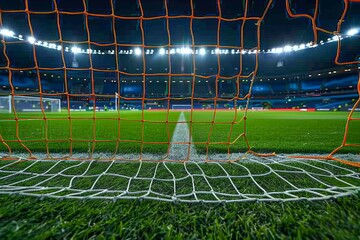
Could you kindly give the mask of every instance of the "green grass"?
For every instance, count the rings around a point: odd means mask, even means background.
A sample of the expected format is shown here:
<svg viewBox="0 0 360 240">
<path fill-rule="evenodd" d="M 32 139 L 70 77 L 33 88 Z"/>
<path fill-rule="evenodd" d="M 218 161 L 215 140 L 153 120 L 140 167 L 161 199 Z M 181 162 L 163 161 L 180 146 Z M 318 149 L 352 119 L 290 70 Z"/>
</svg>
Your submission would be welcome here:
<svg viewBox="0 0 360 240">
<path fill-rule="evenodd" d="M 11 196 L 0 196 L 0 238 L 5 239 L 17 239 L 80 238 L 113 239 L 117 238 L 130 239 L 196 239 L 200 238 L 209 239 L 282 239 L 294 238 L 299 239 L 357 239 L 360 234 L 359 224 L 360 214 L 360 194 L 351 197 L 319 202 L 255 203 L 249 203 L 218 205 L 194 204 L 177 204 L 149 201 L 119 201 L 115 202 L 95 200 L 90 201 L 41 199 L 29 197 Z"/>
<path fill-rule="evenodd" d="M 117 154 L 144 152 L 162 154 L 166 152 L 180 112 L 170 112 L 168 116 L 169 124 L 165 124 L 167 112 L 144 111 L 144 117 L 145 123 L 141 123 L 142 111 L 121 111 L 119 115 L 112 112 L 100 112 L 96 114 L 96 121 L 92 120 L 94 113 L 84 112 L 71 113 L 71 126 L 66 112 L 60 113 L 46 113 L 46 123 L 39 113 L 19 113 L 19 137 L 32 152 L 46 152 L 46 146 L 45 139 L 46 135 L 50 141 L 48 147 L 50 152 L 57 152 L 68 153 L 70 148 L 70 133 L 73 140 L 72 147 L 74 152 L 114 153 L 118 142 Z M 247 120 L 247 135 L 252 149 L 259 152 L 294 153 L 328 153 L 341 144 L 348 112 L 249 112 Z M 234 141 L 244 130 L 244 120 L 240 121 L 244 114 L 240 111 L 236 117 L 233 112 L 217 111 L 212 125 L 213 112 L 194 111 L 191 125 L 189 122 L 197 151 L 205 154 L 207 146 L 210 153 L 227 152 L 228 148 L 233 152 L 243 152 L 248 150 L 243 137 L 239 139 L 231 145 L 226 143 Z M 3 119 L 0 126 L 0 134 L 15 152 L 24 152 L 24 148 L 17 142 L 15 122 L 12 114 L 0 114 L 0 119 Z M 350 125 L 348 143 L 360 143 L 360 121 L 353 121 Z M 344 152 L 358 153 L 359 149 L 349 148 Z M 191 120 L 190 113 L 185 111 L 187 121 Z M 6 151 L 5 145 L 0 144 L 0 151 Z M 230 123 L 235 119 L 237 124 Z M 62 142 L 51 142 L 51 141 L 62 140 Z M 24 120 L 29 118 L 34 118 L 34 120 Z M 221 141 L 225 144 L 216 144 Z M 94 144 L 94 139 L 99 140 Z M 143 139 L 144 145 L 140 144 Z"/>
<path fill-rule="evenodd" d="M 285 239 L 289 238 L 306 239 L 356 239 L 360 234 L 359 222 L 360 218 L 360 193 L 351 196 L 328 200 L 266 203 L 267 202 L 247 202 L 222 204 L 186 203 L 172 203 L 147 200 L 100 200 L 56 199 L 14 195 L 0 195 L 0 239 L 92 238 L 105 239 L 125 238 L 174 239 L 195 239 L 199 238 L 224 239 Z M 248 112 L 247 133 L 253 150 L 264 152 L 293 153 L 326 153 L 341 144 L 347 113 Z M 38 175 L 53 167 L 56 161 L 38 162 L 24 172 L 20 172 L 33 162 L 25 161 L 10 166 L 2 170 L 13 171 L 0 173 L 0 185 L 32 186 L 38 183 L 43 188 L 42 193 L 49 194 L 55 192 L 45 187 L 65 188 L 72 182 L 71 189 L 54 194 L 59 197 L 77 190 L 88 190 L 95 182 L 97 178 L 89 175 L 100 176 L 109 166 L 109 162 L 85 162 L 79 166 L 65 170 L 64 175 L 45 181 L 48 177 Z M 296 186 L 318 188 L 320 192 L 327 187 L 302 173 L 293 172 L 295 166 L 308 172 L 317 173 L 316 178 L 327 184 L 341 188 L 345 186 L 343 181 L 360 187 L 359 173 L 360 169 L 332 162 L 332 166 L 319 162 L 288 162 L 286 166 L 275 164 L 268 165 L 276 172 Z M 234 189 L 223 170 L 217 164 L 201 164 L 201 169 L 195 164 L 190 163 L 185 166 L 181 164 L 166 164 L 177 179 L 177 194 L 192 193 L 192 184 L 189 180 L 187 171 L 193 174 L 197 191 L 210 191 L 206 178 L 217 193 L 234 193 Z M 108 169 L 108 173 L 121 174 L 116 177 L 106 174 L 101 176 L 95 186 L 95 190 L 105 188 L 110 190 L 123 189 L 128 186 L 128 179 L 138 173 L 139 177 L 149 178 L 155 176 L 162 179 L 172 179 L 172 176 L 163 164 L 145 163 L 139 171 L 139 163 L 117 163 Z M 259 185 L 268 191 L 285 191 L 292 188 L 273 173 L 261 176 L 269 171 L 264 165 L 244 162 L 239 165 L 227 163 L 221 165 L 231 176 L 247 175 L 247 171 L 244 166 L 250 171 Z M 176 124 L 168 125 L 153 123 L 145 123 L 146 141 L 168 141 L 168 132 L 173 133 Z M 22 139 L 32 140 L 44 138 L 45 131 L 42 119 L 20 123 L 19 133 Z M 212 112 L 194 112 L 193 139 L 196 142 L 206 141 L 211 124 L 199 124 L 195 122 L 212 120 Z M 62 120 L 49 120 L 48 138 L 59 139 L 68 137 L 69 131 L 65 114 L 47 114 L 48 119 L 61 116 Z M 117 139 L 117 120 L 97 119 L 96 139 Z M 74 138 L 91 140 L 93 136 L 93 120 L 74 120 L 73 130 Z M 138 139 L 141 134 L 142 123 L 121 120 L 121 139 Z M 233 182 L 242 193 L 251 194 L 262 194 L 261 189 L 248 177 L 243 178 L 232 178 Z M 211 141 L 227 141 L 230 126 L 215 124 Z M 13 121 L 3 121 L 0 125 L 0 133 L 5 140 L 16 139 Z M 173 185 L 166 182 L 154 180 L 151 190 L 172 196 Z M 349 142 L 360 143 L 360 125 L 354 121 L 350 126 Z M 135 179 L 130 184 L 130 192 L 149 190 L 150 180 L 139 181 Z M 165 121 L 166 112 L 145 112 L 146 120 Z M 116 145 L 96 143 L 95 152 L 113 152 Z M 162 153 L 166 151 L 166 145 L 148 145 L 143 151 L 155 153 Z M 235 117 L 229 112 L 217 112 L 215 122 L 230 121 Z M 48 173 L 53 174 L 80 162 L 61 162 Z M 120 145 L 119 152 L 139 152 L 140 148 L 134 144 Z M 121 112 L 122 117 L 130 120 L 141 119 L 141 112 Z M 227 145 L 210 144 L 210 152 L 227 152 Z M 50 150 L 67 152 L 69 143 L 53 144 Z M 74 143 L 74 148 L 78 151 L 88 151 L 89 144 Z M 231 147 L 233 151 L 244 150 L 244 142 L 241 138 L 235 145 Z M 44 145 L 33 143 L 29 145 L 33 151 L 44 151 Z M 99 118 L 118 118 L 114 113 L 98 113 Z M 92 117 L 92 113 L 73 113 L 73 118 Z M 197 194 L 200 199 L 213 200 L 213 194 Z M 177 121 L 179 112 L 172 112 L 169 117 L 169 121 Z M 242 123 L 233 128 L 237 135 L 243 131 Z M 206 145 L 196 144 L 198 152 L 206 151 Z M 359 149 L 346 148 L 345 152 L 359 153 Z M 21 114 L 22 118 L 41 117 L 36 114 L 25 115 Z M 15 143 L 10 143 L 13 149 L 21 151 L 21 147 Z M 299 192 L 299 196 L 312 197 L 309 192 Z M 12 162 L 1 161 L 0 168 Z M 1 114 L 0 118 L 6 119 L 12 115 Z M 350 176 L 345 168 L 357 173 Z M 102 193 L 104 197 L 114 197 L 109 193 Z M 211 176 L 225 176 L 216 180 Z M 339 175 L 342 182 L 333 177 Z M 277 196 L 272 197 L 286 198 L 288 196 Z M 34 177 L 21 183 L 30 176 Z M 243 113 L 239 113 L 238 121 Z M 188 121 L 190 116 L 186 113 Z"/>
<path fill-rule="evenodd" d="M 276 239 L 293 238 L 302 239 L 306 238 L 317 239 L 357 239 L 360 233 L 359 225 L 360 215 L 360 193 L 351 196 L 328 200 L 311 202 L 307 201 L 266 203 L 267 202 L 250 202 L 218 204 L 192 203 L 173 203 L 145 200 L 121 200 L 59 199 L 31 197 L 15 195 L 0 195 L 0 238 L 5 239 L 16 239 L 79 238 L 93 238 L 106 239 L 110 238 L 190 239 L 199 238 L 226 239 L 230 238 L 241 239 Z M 41 186 L 57 186 L 64 187 L 68 185 L 72 176 L 79 176 L 73 182 L 72 189 L 89 189 L 95 179 L 86 176 L 102 173 L 110 164 L 106 162 L 94 162 L 89 169 L 89 162 L 85 162 L 80 166 L 66 171 L 64 176 L 60 176 L 42 184 Z M 337 163 L 330 166 L 320 162 L 309 162 L 310 166 L 300 162 L 288 163 L 287 167 L 275 164 L 269 165 L 276 171 L 289 170 L 293 167 L 301 167 L 309 172 L 327 173 L 314 167 L 332 171 L 335 175 L 348 174 L 347 170 L 334 167 L 339 166 L 359 173 L 360 169 L 348 167 Z M 275 191 L 282 191 L 290 188 L 275 176 L 259 176 L 254 178 L 263 188 Z M 280 174 L 297 186 L 317 187 L 324 188 L 321 184 L 300 174 L 285 174 Z M 117 163 L 108 171 L 126 176 L 134 176 L 139 168 L 139 163 Z M 101 178 L 97 184 L 99 188 L 107 188 L 111 190 L 126 187 L 128 182 L 108 175 Z M 232 179 L 243 193 L 261 193 L 249 178 Z M 216 164 L 202 164 L 201 167 L 207 176 L 219 176 L 224 174 Z M 55 162 L 37 163 L 25 172 L 43 173 L 56 163 Z M 154 175 L 155 163 L 146 163 L 139 171 L 138 177 L 150 177 Z M 242 167 L 228 163 L 222 165 L 230 175 L 242 175 L 247 173 Z M 211 183 L 215 191 L 231 193 L 231 185 L 221 180 Z M 268 168 L 252 163 L 243 163 L 253 175 L 266 173 Z M 167 164 L 178 179 L 186 175 L 181 164 Z M 146 190 L 150 186 L 148 181 L 139 181 L 130 187 L 130 191 Z M 0 185 L 10 184 L 23 179 L 24 172 L 7 179 L 1 179 Z M 3 169 L 16 171 L 23 169 L 32 163 L 24 161 Z M 340 187 L 344 184 L 331 177 L 318 177 L 324 182 Z M 49 173 L 55 173 L 79 162 L 63 162 Z M 152 190 L 170 194 L 165 184 L 159 185 L 154 181 Z M 156 177 L 166 179 L 172 178 L 159 165 Z M 191 190 L 191 186 L 179 181 L 179 194 Z M 195 164 L 189 163 L 186 167 L 191 174 L 201 173 Z M 208 190 L 205 181 L 196 181 L 196 191 Z M 341 180 L 360 186 L 359 177 L 349 177 Z M 39 176 L 25 183 L 32 185 L 45 179 Z M 1 162 L 0 166 L 5 166 L 11 162 Z M 42 193 L 49 193 L 53 191 L 44 189 Z M 65 192 L 54 195 L 62 196 Z M 86 169 L 89 170 L 80 178 Z"/>
<path fill-rule="evenodd" d="M 250 145 L 254 151 L 262 152 L 291 153 L 328 153 L 338 146 L 342 143 L 345 126 L 348 112 L 248 112 L 247 121 L 247 134 Z M 231 131 L 230 124 L 216 124 L 218 122 L 230 122 L 234 119 L 241 122 L 233 125 L 230 142 L 234 141 L 238 135 L 244 132 L 243 121 L 240 121 L 243 114 L 241 111 L 236 118 L 233 112 L 217 112 L 215 116 L 215 124 L 202 124 L 195 122 L 211 122 L 213 119 L 213 112 L 195 112 L 193 115 L 193 142 L 206 142 L 215 143 L 219 141 L 227 142 Z M 360 143 L 360 121 L 353 121 L 349 129 L 348 143 Z M 242 138 L 234 144 L 229 147 L 232 152 L 245 151 L 246 147 L 244 139 Z M 229 146 L 216 144 L 209 144 L 209 152 L 226 152 Z M 197 150 L 201 152 L 206 152 L 206 144 L 197 144 Z M 348 148 L 345 152 L 359 153 L 359 149 Z M 209 130 L 213 128 L 212 135 L 209 139 Z M 187 118 L 190 119 L 190 114 L 187 112 Z"/>
<path fill-rule="evenodd" d="M 19 137 L 30 150 L 34 152 L 46 152 L 46 147 L 45 138 L 49 138 L 49 151 L 53 153 L 68 153 L 70 148 L 70 136 L 73 141 L 71 147 L 74 153 L 92 152 L 99 153 L 115 153 L 118 139 L 118 154 L 127 153 L 139 153 L 140 151 L 161 154 L 166 153 L 173 132 L 176 124 L 164 124 L 167 117 L 167 112 L 144 112 L 144 118 L 145 122 L 141 122 L 142 118 L 142 111 L 121 111 L 119 115 L 113 112 L 100 112 L 96 114 L 96 120 L 93 120 L 93 112 L 79 112 L 71 113 L 71 122 L 69 121 L 67 112 L 57 113 L 46 113 L 47 121 L 44 121 L 40 113 L 18 113 L 19 121 L 18 127 Z M 10 139 L 14 142 L 7 142 L 14 152 L 23 152 L 26 150 L 19 144 L 12 140 L 17 140 L 16 131 L 16 123 L 12 114 L 0 114 L 0 120 L 3 119 L 0 128 L 0 133 L 5 141 Z M 180 112 L 170 112 L 168 116 L 168 122 L 176 122 L 179 116 Z M 0 151 L 6 151 L 5 145 L 0 145 Z M 163 144 L 151 144 L 151 142 L 158 142 Z M 93 139 L 97 140 L 95 145 Z M 60 140 L 62 142 L 53 142 Z M 143 139 L 144 145 L 141 144 Z"/>
</svg>

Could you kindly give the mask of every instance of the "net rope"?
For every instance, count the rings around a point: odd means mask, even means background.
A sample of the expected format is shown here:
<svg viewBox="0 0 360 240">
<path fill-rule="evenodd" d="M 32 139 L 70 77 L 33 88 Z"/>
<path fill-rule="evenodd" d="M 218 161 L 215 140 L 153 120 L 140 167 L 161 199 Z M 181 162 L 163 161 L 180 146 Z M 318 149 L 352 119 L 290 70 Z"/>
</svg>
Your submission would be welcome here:
<svg viewBox="0 0 360 240">
<path fill-rule="evenodd" d="M 8 151 L 0 165 L 0 193 L 16 193 L 27 195 L 66 198 L 107 198 L 116 199 L 143 198 L 170 201 L 215 201 L 252 201 L 256 200 L 281 201 L 305 199 L 314 200 L 348 195 L 358 191 L 360 187 L 359 172 L 355 167 L 360 167 L 359 162 L 333 156 L 345 147 L 360 147 L 360 143 L 347 143 L 350 122 L 360 120 L 354 116 L 354 110 L 360 106 L 360 97 L 355 103 L 347 118 L 345 130 L 342 144 L 326 156 L 307 156 L 260 154 L 252 151 L 246 133 L 247 114 L 253 87 L 258 72 L 262 23 L 274 1 L 269 0 L 261 16 L 248 16 L 249 0 L 244 0 L 244 10 L 242 17 L 228 18 L 222 16 L 222 2 L 217 0 L 217 16 L 195 16 L 194 1 L 190 0 L 190 15 L 170 15 L 168 1 L 163 2 L 165 15 L 148 17 L 144 14 L 143 1 L 137 0 L 140 16 L 116 16 L 114 2 L 110 0 L 111 14 L 89 13 L 87 0 L 82 0 L 84 11 L 67 11 L 59 10 L 57 1 L 53 0 L 53 11 L 32 11 L 29 7 L 29 0 L 24 0 L 24 9 L 16 10 L 0 10 L 0 28 L 4 27 L 2 17 L 5 13 L 25 13 L 31 36 L 34 36 L 32 16 L 37 15 L 55 14 L 59 40 L 46 42 L 60 44 L 62 66 L 54 68 L 41 67 L 38 62 L 37 48 L 33 43 L 32 50 L 34 67 L 21 68 L 12 66 L 7 47 L 12 44 L 29 44 L 22 41 L 8 41 L 3 36 L 2 43 L 6 64 L 1 70 L 7 70 L 13 109 L 13 116 L 7 120 L 15 124 L 15 139 L 6 139 L 0 133 L 0 142 Z M 217 72 L 215 76 L 215 90 L 214 97 L 204 99 L 195 95 L 195 85 L 197 80 L 206 81 L 214 76 L 197 73 L 195 53 L 191 55 L 192 73 L 177 73 L 172 69 L 173 63 L 170 54 L 171 49 L 179 46 L 171 42 L 170 19 L 188 19 L 191 39 L 191 48 L 193 52 L 202 47 L 211 47 L 219 49 L 231 48 L 242 51 L 244 47 L 245 24 L 249 21 L 256 21 L 256 46 L 250 50 L 255 51 L 255 69 L 248 75 L 244 75 L 243 54 L 239 54 L 239 73 L 232 76 L 222 76 L 220 54 L 217 54 Z M 95 47 L 114 47 L 116 65 L 114 70 L 96 68 L 93 64 L 94 54 L 88 53 L 89 68 L 71 67 L 66 63 L 65 47 L 73 44 L 86 44 L 89 49 Z M 32 117 L 22 116 L 15 107 L 14 96 L 39 96 L 44 135 L 39 139 L 21 139 L 21 122 L 34 120 Z M 342 42 L 340 36 L 341 28 L 349 8 L 350 0 L 343 0 L 344 7 L 335 32 L 318 27 L 319 0 L 315 1 L 313 15 L 294 13 L 291 7 L 291 0 L 286 0 L 286 12 L 290 18 L 305 18 L 311 21 L 313 32 L 313 43 L 317 43 L 319 32 L 338 36 L 335 63 L 339 65 L 349 65 L 360 64 L 358 61 L 340 62 Z M 116 101 L 117 107 L 116 117 L 102 117 L 97 112 L 97 98 L 110 96 L 95 93 L 95 73 L 112 73 L 116 75 L 117 89 Z M 61 15 L 83 15 L 87 41 L 72 41 L 64 40 L 60 21 Z M 168 44 L 155 46 L 145 44 L 144 21 L 165 19 Z M 118 44 L 116 22 L 120 20 L 138 20 L 141 37 L 141 44 Z M 112 22 L 113 43 L 92 42 L 89 21 L 89 17 L 110 18 Z M 141 48 L 142 69 L 139 74 L 120 70 L 118 53 L 121 47 Z M 194 20 L 213 19 L 217 21 L 216 44 L 196 44 L 195 37 Z M 167 56 L 168 68 L 167 73 L 151 73 L 146 70 L 148 61 L 144 52 L 150 48 L 165 48 L 168 52 Z M 35 71 L 39 91 L 34 93 L 17 93 L 13 80 L 16 71 Z M 240 29 L 240 46 L 223 46 L 220 41 L 221 22 L 229 22 L 242 21 Z M 63 71 L 64 85 L 64 93 L 51 93 L 44 91 L 40 74 L 44 71 Z M 90 71 L 91 94 L 72 93 L 68 85 L 70 78 L 69 71 L 73 72 Z M 67 118 L 48 117 L 42 99 L 50 97 L 66 97 L 67 107 Z M 130 97 L 121 95 L 121 76 L 136 76 L 142 78 L 142 97 Z M 70 103 L 73 97 L 90 97 L 93 101 L 93 110 L 92 117 L 72 116 Z M 217 104 L 223 101 L 232 101 L 236 107 L 237 101 L 246 101 L 246 106 L 243 112 L 234 107 L 234 120 L 219 122 L 217 118 L 218 109 Z M 160 98 L 149 98 L 147 86 L 148 77 L 167 77 L 167 96 Z M 214 107 L 211 120 L 204 122 L 194 121 L 195 103 L 199 100 L 212 100 Z M 172 96 L 172 81 L 174 77 L 191 77 L 191 96 L 182 98 Z M 161 121 L 146 118 L 146 102 L 155 100 L 167 102 L 165 120 Z M 187 120 L 175 121 L 171 116 L 171 103 L 178 100 L 190 100 L 191 108 Z M 116 121 L 116 139 L 98 139 L 98 124 L 99 120 L 109 120 Z M 121 102 L 141 100 L 141 119 L 127 118 L 120 109 Z M 147 141 L 145 133 L 146 124 L 165 125 L 166 141 Z M 69 134 L 68 139 L 54 139 L 50 137 L 49 126 L 55 120 L 67 122 Z M 79 139 L 74 136 L 75 123 L 79 120 L 92 121 L 91 139 Z M 219 83 L 221 79 L 236 81 L 236 95 L 231 99 L 223 98 L 219 93 Z M 131 140 L 122 138 L 124 121 L 140 124 L 140 140 Z M 187 138 L 180 142 L 172 142 L 171 126 L 181 123 L 189 124 Z M 211 124 L 205 141 L 193 141 L 195 124 Z M 230 128 L 226 141 L 214 141 L 213 137 L 217 124 L 228 124 Z M 150 145 L 167 145 L 167 150 L 164 156 L 154 156 L 146 152 L 145 148 Z M 138 144 L 140 148 L 139 154 L 121 154 L 120 149 L 122 144 Z M 176 158 L 171 151 L 173 143 L 185 146 L 187 154 L 181 159 Z M 102 155 L 96 149 L 97 145 L 115 143 L 111 154 Z M 51 144 L 69 143 L 67 154 L 53 152 Z M 227 155 L 212 155 L 210 148 L 215 145 L 227 146 Z M 247 149 L 244 154 L 233 153 L 230 148 L 242 140 Z M 197 145 L 205 145 L 205 153 L 193 159 L 192 149 Z M 241 79 L 250 79 L 248 94 L 241 96 Z M 33 143 L 44 144 L 45 154 L 34 152 L 31 147 Z M 79 144 L 88 144 L 87 153 L 77 153 L 74 149 Z M 99 164 L 96 159 L 110 161 L 102 163 L 100 173 L 92 173 L 95 165 Z M 11 148 L 16 143 L 29 155 L 19 154 Z M 113 172 L 128 168 L 137 170 L 132 174 Z M 216 176 L 207 175 L 206 170 L 211 167 L 215 168 Z M 273 176 L 272 185 L 258 179 Z M 104 179 L 120 183 L 111 187 L 105 184 Z M 237 131 L 234 127 L 243 125 L 243 130 Z M 360 74 L 357 89 L 360 95 Z M 154 189 L 155 183 L 162 186 Z M 281 186 L 279 190 L 275 190 L 277 185 Z M 332 162 L 319 160 L 337 160 Z M 76 185 L 80 179 L 84 182 Z M 231 172 L 228 168 L 237 169 Z M 160 177 L 168 174 L 168 178 Z M 58 185 L 54 179 L 60 180 Z M 242 112 L 242 117 L 236 117 Z M 146 176 L 140 176 L 143 171 Z M 177 176 L 182 171 L 182 177 Z M 223 186 L 224 192 L 218 186 Z M 187 193 L 180 193 L 183 189 Z"/>
<path fill-rule="evenodd" d="M 165 162 L 126 162 L 116 161 L 100 162 L 92 161 L 38 160 L 34 161 L 21 159 L 10 162 L 3 162 L 0 171 L 1 194 L 17 194 L 41 197 L 87 199 L 108 199 L 112 200 L 129 199 L 146 199 L 181 202 L 229 202 L 262 201 L 322 200 L 346 196 L 358 192 L 360 185 L 360 175 L 359 168 L 353 168 L 337 162 L 322 161 L 315 159 L 308 161 L 291 159 L 286 156 L 278 156 L 266 160 L 252 155 L 247 160 L 224 164 L 217 162 L 211 162 L 207 164 L 196 162 L 173 163 Z"/>
</svg>

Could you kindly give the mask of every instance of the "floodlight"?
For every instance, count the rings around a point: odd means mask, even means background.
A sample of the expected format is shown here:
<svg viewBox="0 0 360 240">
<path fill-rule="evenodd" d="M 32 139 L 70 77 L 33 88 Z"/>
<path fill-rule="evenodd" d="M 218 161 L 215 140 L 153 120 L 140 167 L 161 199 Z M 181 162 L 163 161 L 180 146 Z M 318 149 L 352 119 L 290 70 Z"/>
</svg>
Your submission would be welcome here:
<svg viewBox="0 0 360 240">
<path fill-rule="evenodd" d="M 28 37 L 27 39 L 30 44 L 34 44 L 36 40 L 34 37 Z"/>
<path fill-rule="evenodd" d="M 299 46 L 297 45 L 295 45 L 291 48 L 295 51 L 299 50 Z"/>
<path fill-rule="evenodd" d="M 285 50 L 282 48 L 276 48 L 275 51 L 275 53 L 281 53 Z"/>
<path fill-rule="evenodd" d="M 205 48 L 200 48 L 199 51 L 200 56 L 201 55 L 205 55 L 206 53 L 206 52 Z"/>
<path fill-rule="evenodd" d="M 12 37 L 16 34 L 12 31 L 7 29 L 1 29 L 0 32 L 0 34 L 5 36 Z"/>
<path fill-rule="evenodd" d="M 301 44 L 299 47 L 299 49 L 305 49 L 305 44 Z"/>
<path fill-rule="evenodd" d="M 134 53 L 135 51 L 135 55 L 141 55 L 141 49 L 139 48 L 135 48 Z"/>
<path fill-rule="evenodd" d="M 181 55 L 182 54 L 186 54 L 186 48 L 182 47 L 180 50 Z"/>
<path fill-rule="evenodd" d="M 72 53 L 76 54 L 81 52 L 81 49 L 77 47 L 72 47 L 71 50 Z"/>
<path fill-rule="evenodd" d="M 161 55 L 165 55 L 166 52 L 164 48 L 160 48 L 159 53 Z"/>
<path fill-rule="evenodd" d="M 355 28 L 351 29 L 347 32 L 348 37 L 349 36 L 353 36 L 358 34 L 359 33 L 359 29 Z"/>
<path fill-rule="evenodd" d="M 287 52 L 288 52 L 292 51 L 292 47 L 288 45 L 284 47 L 284 51 Z"/>
<path fill-rule="evenodd" d="M 54 49 L 56 49 L 56 44 L 52 43 L 50 45 L 49 43 L 49 48 Z"/>
<path fill-rule="evenodd" d="M 180 53 L 183 54 L 191 54 L 192 53 L 192 49 L 191 49 L 187 47 L 183 47 L 180 49 Z"/>
</svg>

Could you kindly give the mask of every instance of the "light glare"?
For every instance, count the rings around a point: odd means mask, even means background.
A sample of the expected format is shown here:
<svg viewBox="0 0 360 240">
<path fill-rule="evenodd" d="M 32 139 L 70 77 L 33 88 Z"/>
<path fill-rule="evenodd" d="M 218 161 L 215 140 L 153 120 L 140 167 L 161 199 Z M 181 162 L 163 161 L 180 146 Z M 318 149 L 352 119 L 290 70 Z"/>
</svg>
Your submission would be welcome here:
<svg viewBox="0 0 360 240">
<path fill-rule="evenodd" d="M 28 39 L 27 39 L 30 44 L 34 44 L 36 40 L 34 37 L 28 37 Z"/>
<path fill-rule="evenodd" d="M 5 36 L 12 37 L 16 34 L 12 31 L 7 29 L 2 29 L 1 31 L 0 29 L 0 34 Z"/>
<path fill-rule="evenodd" d="M 359 33 L 359 29 L 352 28 L 354 29 L 350 29 L 347 33 L 348 36 L 353 36 L 358 34 Z"/>
<path fill-rule="evenodd" d="M 165 50 L 166 49 L 162 48 L 159 50 L 159 54 L 161 55 L 165 55 Z"/>
<path fill-rule="evenodd" d="M 292 47 L 288 45 L 284 47 L 284 51 L 287 52 L 288 52 L 292 51 Z"/>
<path fill-rule="evenodd" d="M 135 48 L 134 53 L 135 51 L 135 55 L 141 55 L 141 49 L 139 48 Z"/>
<path fill-rule="evenodd" d="M 76 54 L 81 52 L 81 49 L 77 47 L 72 47 L 71 50 L 72 53 Z"/>
</svg>

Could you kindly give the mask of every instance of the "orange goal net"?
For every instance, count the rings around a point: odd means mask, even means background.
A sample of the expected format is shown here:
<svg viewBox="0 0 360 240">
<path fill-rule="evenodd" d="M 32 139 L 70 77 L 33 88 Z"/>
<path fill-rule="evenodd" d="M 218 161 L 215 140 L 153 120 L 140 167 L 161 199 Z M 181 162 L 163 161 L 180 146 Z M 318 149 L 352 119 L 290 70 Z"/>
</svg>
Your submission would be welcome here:
<svg viewBox="0 0 360 240">
<path fill-rule="evenodd" d="M 104 1 L 101 9 L 92 1 L 75 1 L 72 6 L 55 0 L 40 3 L 34 0 L 26 0 L 14 8 L 11 4 L 0 9 L 0 21 L 3 63 L 0 69 L 6 73 L 8 81 L 1 92 L 4 106 L 10 114 L 3 114 L 2 121 L 4 126 L 0 135 L 2 150 L 11 156 L 19 152 L 28 154 L 26 158 L 71 159 L 142 160 L 188 161 L 195 158 L 207 161 L 217 160 L 234 161 L 241 159 L 244 155 L 233 155 L 239 152 L 257 154 L 251 150 L 247 134 L 247 118 L 253 87 L 258 80 L 259 56 L 265 54 L 262 48 L 262 29 L 266 16 L 275 2 L 271 0 L 259 4 L 246 0 L 237 5 L 241 11 L 237 13 L 237 17 L 227 17 L 232 1 L 212 1 L 214 11 L 209 14 L 197 10 L 196 3 L 201 1 L 190 0 L 183 4 L 188 10 L 183 13 L 176 13 L 176 3 L 169 1 L 157 1 L 153 5 L 147 1 Z M 347 16 L 350 4 L 356 4 L 354 0 L 344 0 L 342 12 L 332 30 L 323 28 L 318 24 L 320 0 L 313 1 L 312 13 L 296 13 L 296 1 L 286 0 L 285 10 L 289 19 L 305 19 L 310 20 L 314 38 L 306 47 L 310 48 L 320 44 L 319 34 L 332 35 L 337 42 L 337 49 L 334 61 L 338 65 L 359 65 L 359 60 L 343 62 L 341 56 L 343 35 L 342 26 Z M 342 144 L 327 156 L 321 158 L 332 159 L 334 154 L 343 147 L 360 147 L 359 143 L 346 143 L 350 123 L 360 119 L 352 116 L 359 105 L 358 98 L 349 114 Z M 238 24 L 236 45 L 227 45 L 223 43 L 225 25 L 230 23 Z M 223 71 L 224 57 L 231 55 L 236 64 L 233 73 Z M 190 41 L 186 45 L 174 41 L 182 31 L 188 32 Z M 246 37 L 251 24 L 254 44 L 250 46 Z M 206 30 L 207 20 L 217 25 L 215 31 Z M 230 82 L 233 92 L 225 92 L 221 84 Z M 11 30 L 12 26 L 25 32 L 28 36 L 17 35 Z M 217 137 L 221 125 L 227 126 L 226 133 L 221 137 Z M 208 113 L 203 119 L 196 113 L 199 108 Z M 224 108 L 232 114 L 224 119 L 220 113 Z M 187 26 L 173 25 L 177 20 L 186 20 Z M 148 27 L 155 21 L 159 21 L 163 28 Z M 195 131 L 202 131 L 204 137 L 194 139 Z M 200 41 L 204 33 L 214 41 Z M 153 7 L 162 10 L 163 15 L 155 15 Z M 211 73 L 202 70 L 203 65 L 210 65 Z M 214 154 L 219 147 L 223 156 Z M 279 48 L 273 51 L 299 50 Z M 201 154 L 195 151 L 201 145 Z M 207 131 L 202 130 L 204 125 L 208 126 Z M 200 58 L 209 58 L 208 63 Z M 85 114 L 80 113 L 85 110 L 91 110 Z M 27 85 L 25 81 L 34 81 Z"/>
<path fill-rule="evenodd" d="M 89 199 L 144 199 L 187 202 L 225 202 L 321 200 L 347 196 L 360 191 L 359 158 L 360 139 L 358 133 L 350 139 L 349 135 L 360 120 L 358 113 L 360 102 L 359 58 L 347 60 L 341 55 L 345 50 L 355 56 L 356 49 L 347 47 L 345 42 L 358 37 L 359 29 L 344 28 L 348 19 L 360 9 L 359 0 L 336 1 L 336 15 L 328 16 L 326 10 L 333 7 L 328 1 L 312 0 L 259 1 L 209 0 L 75 0 L 69 1 L 47 0 L 0 1 L 0 156 L 0 194 L 16 194 L 41 197 Z M 283 121 L 264 119 L 255 111 L 271 107 L 267 101 L 264 106 L 252 105 L 256 91 L 261 91 L 265 81 L 283 86 L 287 80 L 298 89 L 302 81 L 288 69 L 281 77 L 264 77 L 261 71 L 266 62 L 273 62 L 270 72 L 285 69 L 288 61 L 300 63 L 300 51 L 315 59 L 306 71 L 306 77 L 336 75 L 337 71 L 356 73 L 357 87 L 350 86 L 353 95 L 353 106 L 338 105 L 333 110 L 347 110 L 344 119 L 344 131 L 332 128 L 328 140 L 341 136 L 338 146 L 329 144 L 330 148 L 317 148 L 322 138 L 309 144 L 297 142 L 300 134 L 284 128 Z M 281 31 L 291 34 L 292 28 L 278 22 L 281 14 L 290 22 L 301 22 L 310 29 L 311 41 L 299 27 L 299 39 L 307 39 L 308 43 L 269 49 L 273 45 L 267 43 Z M 325 44 L 333 46 L 332 69 L 320 72 L 310 68 L 323 68 L 317 57 L 328 51 L 323 48 Z M 273 147 L 283 141 L 285 148 L 277 147 L 293 154 L 274 154 Z M 321 25 L 319 19 L 325 16 L 334 20 L 330 25 Z M 327 149 L 326 155 L 313 154 L 306 149 L 311 146 L 317 152 Z M 270 135 L 262 146 L 257 145 L 257 141 L 265 134 Z M 315 111 L 309 108 L 287 108 L 286 111 Z M 342 152 L 344 148 L 357 149 L 349 154 Z M 324 128 L 320 122 L 316 134 L 320 135 Z M 264 37 L 264 27 L 275 26 L 266 30 L 272 32 Z M 285 59 L 284 54 L 293 53 L 295 57 Z M 248 130 L 256 124 L 256 131 Z M 287 97 L 287 105 L 293 100 Z M 305 121 L 295 123 L 306 125 Z"/>
</svg>

